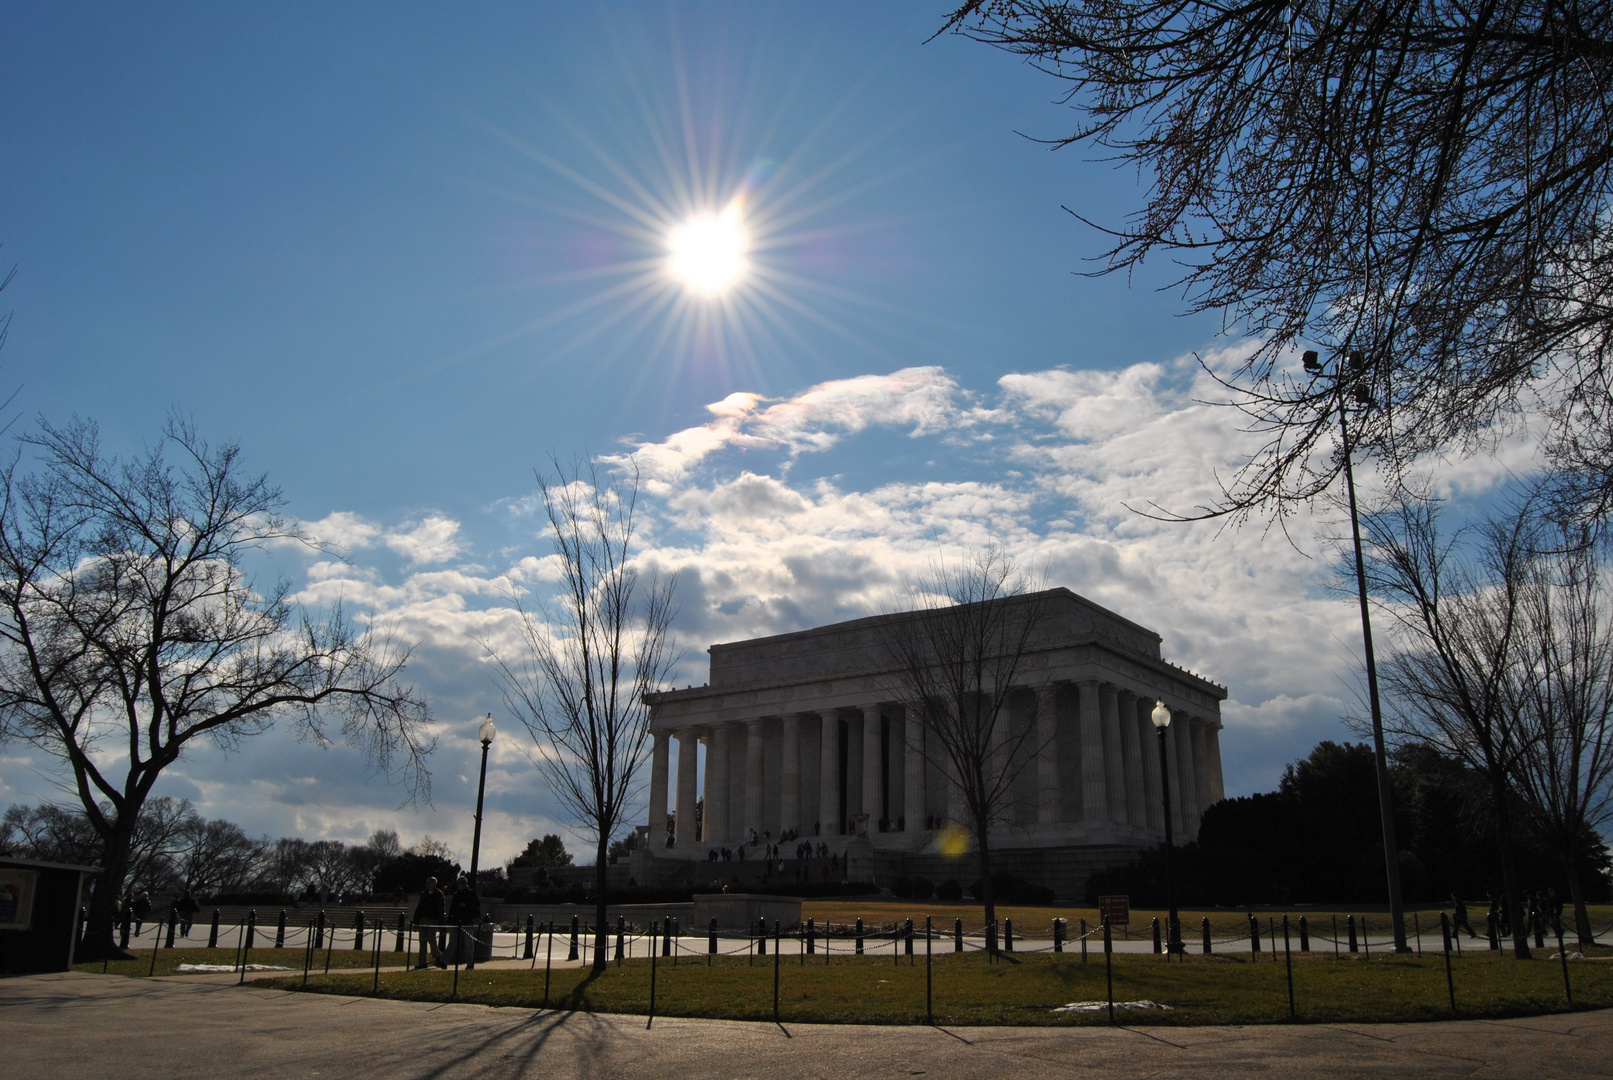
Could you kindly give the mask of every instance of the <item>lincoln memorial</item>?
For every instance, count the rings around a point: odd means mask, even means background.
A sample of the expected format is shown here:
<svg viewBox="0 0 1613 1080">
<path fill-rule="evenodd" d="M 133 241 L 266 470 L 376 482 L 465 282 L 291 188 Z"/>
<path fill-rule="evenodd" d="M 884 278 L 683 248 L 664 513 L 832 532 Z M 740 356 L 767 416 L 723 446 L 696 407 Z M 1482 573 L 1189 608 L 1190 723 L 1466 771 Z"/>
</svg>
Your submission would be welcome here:
<svg viewBox="0 0 1613 1080">
<path fill-rule="evenodd" d="M 974 876 L 960 795 L 936 736 L 899 704 L 904 697 L 889 645 L 895 621 L 919 617 L 897 612 L 787 634 L 711 646 L 709 684 L 648 695 L 653 740 L 646 854 L 665 878 L 674 865 L 711 860 L 713 853 L 796 836 L 843 858 L 851 879 L 886 881 L 900 874 L 969 882 Z M 1094 869 L 1128 860 L 1165 839 L 1159 744 L 1150 715 L 1158 701 L 1171 711 L 1166 747 L 1173 834 L 1179 844 L 1196 837 L 1202 810 L 1223 797 L 1219 735 L 1225 688 L 1161 659 L 1161 636 L 1064 588 L 1033 594 L 1039 613 L 1008 697 L 1007 726 L 1030 756 L 1013 771 L 1012 797 L 991 836 L 995 866 L 1073 898 Z M 670 833 L 654 826 L 667 821 L 669 809 L 676 813 Z M 704 798 L 697 831 L 696 801 Z"/>
</svg>

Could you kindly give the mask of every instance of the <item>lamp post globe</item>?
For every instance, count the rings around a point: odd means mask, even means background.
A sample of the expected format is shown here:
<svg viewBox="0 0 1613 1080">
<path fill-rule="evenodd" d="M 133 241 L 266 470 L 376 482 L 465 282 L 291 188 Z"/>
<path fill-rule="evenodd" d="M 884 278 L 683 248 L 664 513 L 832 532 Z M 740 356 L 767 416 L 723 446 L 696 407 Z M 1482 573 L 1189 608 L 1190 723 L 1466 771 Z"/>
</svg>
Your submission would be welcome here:
<svg viewBox="0 0 1613 1080">
<path fill-rule="evenodd" d="M 1173 845 L 1172 815 L 1170 797 L 1170 775 L 1168 755 L 1168 731 L 1172 718 L 1172 712 L 1159 700 L 1149 716 L 1156 730 L 1161 774 L 1161 787 L 1164 815 L 1165 832 L 1164 851 L 1164 880 L 1168 912 L 1167 935 L 1169 953 L 1182 953 L 1184 949 L 1181 941 L 1178 914 L 1172 890 L 1171 869 Z"/>
<path fill-rule="evenodd" d="M 489 715 L 483 721 L 478 730 L 478 737 L 484 748 L 488 747 L 496 736 L 496 728 Z"/>
</svg>

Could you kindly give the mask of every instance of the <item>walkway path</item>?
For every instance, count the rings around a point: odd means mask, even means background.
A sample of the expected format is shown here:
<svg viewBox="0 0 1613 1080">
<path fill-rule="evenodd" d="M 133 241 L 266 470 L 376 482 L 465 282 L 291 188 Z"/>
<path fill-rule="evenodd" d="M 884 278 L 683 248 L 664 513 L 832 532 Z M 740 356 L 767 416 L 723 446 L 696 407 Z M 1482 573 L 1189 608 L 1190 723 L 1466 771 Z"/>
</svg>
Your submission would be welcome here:
<svg viewBox="0 0 1613 1080">
<path fill-rule="evenodd" d="M 877 1077 L 963 1078 L 1100 1076 L 1107 1080 L 1160 1075 L 1242 1078 L 1256 1071 L 1270 1076 L 1410 1078 L 1457 1077 L 1603 1078 L 1613 1040 L 1613 1010 L 1501 1022 L 1218 1028 L 947 1029 L 763 1024 L 661 1018 L 647 1031 L 643 1018 L 334 997 L 244 988 L 204 977 L 146 980 L 65 973 L 0 980 L 0 1031 L 4 1032 L 10 1075 L 22 1078 L 170 1080 L 231 1074 L 271 1080 L 325 1076 L 383 1077 L 392 1080 L 607 1077 L 650 1080 L 764 1076 L 774 1080 Z"/>
</svg>

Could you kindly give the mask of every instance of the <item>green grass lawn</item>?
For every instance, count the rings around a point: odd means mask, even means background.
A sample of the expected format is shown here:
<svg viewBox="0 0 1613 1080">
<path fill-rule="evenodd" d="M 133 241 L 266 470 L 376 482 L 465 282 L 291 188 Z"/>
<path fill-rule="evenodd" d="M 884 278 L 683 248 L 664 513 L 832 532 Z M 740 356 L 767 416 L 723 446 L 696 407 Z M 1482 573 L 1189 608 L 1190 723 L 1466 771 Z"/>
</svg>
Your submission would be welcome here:
<svg viewBox="0 0 1613 1080">
<path fill-rule="evenodd" d="M 1105 965 L 1100 951 L 1083 965 L 1078 954 L 1024 954 L 993 963 L 983 954 L 936 954 L 933 973 L 935 1021 L 942 1024 L 1043 1025 L 1108 1023 L 1107 1013 L 1057 1013 L 1054 1008 L 1073 1002 L 1105 1000 Z M 1171 1008 L 1116 1014 L 1123 1023 L 1190 1025 L 1289 1022 L 1286 968 L 1282 962 L 1251 962 L 1246 955 L 1189 956 L 1183 963 L 1157 957 L 1116 954 L 1113 967 L 1115 1000 L 1151 1000 Z M 1375 1022 L 1449 1019 L 1451 1013 L 1442 957 L 1338 959 L 1313 954 L 1294 959 L 1296 1018 L 1301 1022 Z M 922 954 L 913 966 L 877 957 L 811 957 L 805 967 L 787 953 L 779 969 L 779 1016 L 786 1022 L 922 1024 L 925 1020 L 925 969 Z M 724 958 L 711 967 L 686 959 L 675 967 L 663 960 L 656 969 L 656 1014 L 771 1021 L 774 970 L 770 957 L 751 964 L 742 958 Z M 1521 962 L 1487 952 L 1469 955 L 1453 963 L 1458 1015 L 1471 1018 L 1529 1015 L 1566 1010 L 1561 965 L 1547 958 Z M 613 966 L 600 978 L 576 969 L 553 972 L 548 1004 L 563 1009 L 644 1014 L 649 1008 L 651 965 L 641 960 Z M 545 971 L 460 971 L 457 1000 L 491 1005 L 543 1007 Z M 454 995 L 451 970 L 382 974 L 379 995 L 399 999 L 443 1001 Z M 1571 961 L 1575 1008 L 1613 1007 L 1613 961 Z M 309 978 L 308 991 L 369 996 L 372 975 L 335 972 Z M 259 984 L 298 990 L 301 974 Z"/>
<path fill-rule="evenodd" d="M 188 974 L 175 969 L 180 965 L 234 965 L 239 958 L 235 948 L 158 949 L 154 974 L 159 976 Z M 304 950 L 300 948 L 276 949 L 255 947 L 248 956 L 248 963 L 280 966 L 295 970 L 300 980 L 304 962 Z M 133 960 L 113 961 L 106 966 L 107 973 L 128 976 L 146 976 L 152 969 L 150 949 L 132 949 Z M 368 969 L 373 963 L 373 953 L 338 948 L 329 953 L 330 969 Z M 388 948 L 381 953 L 381 966 L 400 966 L 410 959 L 408 955 L 393 952 Z M 316 950 L 311 970 L 316 973 L 325 971 L 326 950 Z M 101 962 L 74 964 L 75 971 L 100 974 L 103 967 Z"/>
</svg>

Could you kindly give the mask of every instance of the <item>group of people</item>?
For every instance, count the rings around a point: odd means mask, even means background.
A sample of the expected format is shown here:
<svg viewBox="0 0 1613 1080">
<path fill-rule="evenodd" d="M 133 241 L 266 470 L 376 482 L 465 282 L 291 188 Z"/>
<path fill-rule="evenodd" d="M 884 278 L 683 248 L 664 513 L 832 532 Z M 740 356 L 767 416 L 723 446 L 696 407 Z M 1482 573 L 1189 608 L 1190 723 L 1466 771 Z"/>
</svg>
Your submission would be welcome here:
<svg viewBox="0 0 1613 1080">
<path fill-rule="evenodd" d="M 1531 894 L 1525 891 L 1524 931 L 1533 933 L 1539 945 L 1548 929 L 1554 934 L 1561 935 L 1563 904 L 1554 887 Z M 1512 915 L 1507 898 L 1492 891 L 1489 895 L 1487 921 L 1499 937 L 1512 937 Z M 1478 937 L 1470 925 L 1467 904 L 1454 892 L 1452 931 L 1465 930 L 1470 938 Z"/>
<path fill-rule="evenodd" d="M 428 877 L 414 911 L 413 923 L 419 935 L 420 951 L 416 970 L 425 969 L 432 964 L 442 968 L 447 966 L 448 935 L 462 927 L 475 925 L 481 917 L 480 898 L 471 887 L 467 875 L 459 875 L 452 894 L 444 895 L 435 877 Z"/>
<path fill-rule="evenodd" d="M 137 897 L 130 889 L 117 902 L 116 920 L 121 932 L 121 946 L 127 947 L 131 929 L 134 936 L 139 937 L 145 921 L 150 919 L 153 906 L 149 891 L 141 891 Z M 172 907 L 182 936 L 188 937 L 200 907 L 188 887 Z"/>
</svg>

